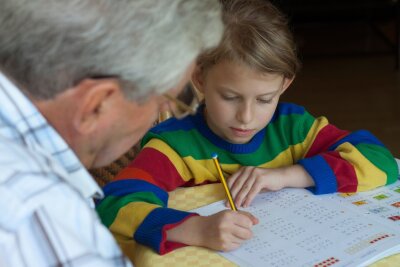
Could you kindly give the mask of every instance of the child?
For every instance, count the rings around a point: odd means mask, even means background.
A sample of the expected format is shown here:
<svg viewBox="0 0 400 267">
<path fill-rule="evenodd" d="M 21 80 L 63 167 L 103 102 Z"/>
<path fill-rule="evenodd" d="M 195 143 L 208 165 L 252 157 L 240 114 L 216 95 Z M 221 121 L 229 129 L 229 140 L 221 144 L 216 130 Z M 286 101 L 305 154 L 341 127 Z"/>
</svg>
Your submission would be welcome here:
<svg viewBox="0 0 400 267">
<path fill-rule="evenodd" d="M 294 79 L 298 66 L 294 45 L 284 17 L 268 1 L 244 0 L 223 1 L 226 31 L 221 44 L 216 48 L 201 55 L 192 78 L 193 83 L 204 96 L 204 102 L 196 114 L 180 120 L 174 118 L 159 124 L 144 137 L 142 143 L 144 147 L 135 160 L 104 188 L 106 198 L 98 204 L 97 209 L 103 221 L 119 240 L 135 239 L 139 243 L 149 246 L 161 254 L 185 245 L 196 245 L 224 251 L 235 249 L 244 241 L 252 237 L 251 227 L 258 222 L 251 214 L 227 210 L 207 217 L 167 208 L 168 192 L 182 186 L 190 186 L 217 182 L 218 174 L 211 158 L 212 152 L 217 152 L 224 172 L 231 176 L 228 180 L 237 207 L 248 206 L 256 194 L 262 190 L 277 190 L 287 187 L 298 187 L 307 188 L 316 194 L 365 191 L 394 182 L 398 172 L 396 163 L 390 152 L 370 133 L 363 130 L 352 133 L 337 128 L 328 122 L 325 117 L 313 118 L 302 106 L 286 103 L 279 103 L 279 99 Z"/>
</svg>

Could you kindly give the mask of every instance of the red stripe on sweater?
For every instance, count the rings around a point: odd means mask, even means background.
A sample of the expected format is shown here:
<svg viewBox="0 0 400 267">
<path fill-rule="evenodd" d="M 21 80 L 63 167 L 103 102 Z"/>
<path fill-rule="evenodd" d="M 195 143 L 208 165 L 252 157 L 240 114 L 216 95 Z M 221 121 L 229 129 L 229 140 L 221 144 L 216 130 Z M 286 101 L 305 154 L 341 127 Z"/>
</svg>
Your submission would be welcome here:
<svg viewBox="0 0 400 267">
<path fill-rule="evenodd" d="M 128 166 L 129 167 L 124 168 L 121 172 L 120 171 L 117 175 L 113 180 L 113 181 L 129 179 L 138 179 L 146 181 L 150 183 L 155 184 L 156 183 L 151 175 L 145 171 L 137 168 Z"/>
<path fill-rule="evenodd" d="M 178 223 L 165 225 L 162 229 L 162 240 L 160 246 L 160 252 L 159 250 L 160 255 L 163 255 L 176 249 L 179 248 L 184 247 L 189 245 L 186 244 L 172 241 L 168 241 L 166 232 L 169 230 L 174 228 L 178 226 L 184 222 L 188 219 L 194 216 L 200 216 L 197 214 L 190 214 L 188 216 Z"/>
<path fill-rule="evenodd" d="M 167 191 L 171 191 L 184 184 L 184 181 L 175 167 L 171 162 L 167 156 L 154 148 L 146 147 L 140 152 L 130 165 L 121 171 L 116 178 L 116 180 L 129 179 L 138 179 L 146 181 L 151 183 Z"/>
<path fill-rule="evenodd" d="M 320 130 L 315 139 L 305 158 L 314 156 L 324 151 L 327 151 L 329 147 L 339 140 L 349 134 L 349 132 L 347 131 L 341 130 L 335 127 L 334 125 L 329 124 L 324 127 L 324 128 Z"/>
<path fill-rule="evenodd" d="M 357 190 L 358 181 L 354 167 L 347 161 L 341 158 L 340 154 L 336 150 L 331 152 L 327 152 L 322 155 L 335 174 L 337 182 L 337 191 L 345 193 L 356 192 Z"/>
</svg>

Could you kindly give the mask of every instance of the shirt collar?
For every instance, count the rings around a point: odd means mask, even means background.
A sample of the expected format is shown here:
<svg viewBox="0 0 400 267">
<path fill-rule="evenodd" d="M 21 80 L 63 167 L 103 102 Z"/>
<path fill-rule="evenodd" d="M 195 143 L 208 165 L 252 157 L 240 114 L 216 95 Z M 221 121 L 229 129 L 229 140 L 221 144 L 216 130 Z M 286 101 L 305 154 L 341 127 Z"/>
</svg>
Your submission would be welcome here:
<svg viewBox="0 0 400 267">
<path fill-rule="evenodd" d="M 99 198 L 103 198 L 103 192 L 66 142 L 48 122 L 32 102 L 5 76 L 0 71 L 0 127 L 0 135 L 31 148 L 40 147 L 42 151 L 45 151 L 51 158 L 56 160 L 65 170 L 69 174 L 61 176 L 63 179 L 82 194 L 86 198 L 92 197 Z"/>
</svg>

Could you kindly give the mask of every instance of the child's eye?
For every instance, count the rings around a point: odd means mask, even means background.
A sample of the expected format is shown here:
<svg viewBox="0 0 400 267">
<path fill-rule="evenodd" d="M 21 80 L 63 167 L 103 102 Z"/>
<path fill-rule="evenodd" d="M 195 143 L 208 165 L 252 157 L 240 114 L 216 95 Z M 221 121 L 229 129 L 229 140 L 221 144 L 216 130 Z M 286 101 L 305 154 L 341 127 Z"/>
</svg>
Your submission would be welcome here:
<svg viewBox="0 0 400 267">
<path fill-rule="evenodd" d="M 230 96 L 222 95 L 222 98 L 225 100 L 232 101 L 238 99 L 238 97 L 236 96 Z"/>
<path fill-rule="evenodd" d="M 268 104 L 272 103 L 273 99 L 257 99 L 258 102 L 264 104 Z"/>
</svg>

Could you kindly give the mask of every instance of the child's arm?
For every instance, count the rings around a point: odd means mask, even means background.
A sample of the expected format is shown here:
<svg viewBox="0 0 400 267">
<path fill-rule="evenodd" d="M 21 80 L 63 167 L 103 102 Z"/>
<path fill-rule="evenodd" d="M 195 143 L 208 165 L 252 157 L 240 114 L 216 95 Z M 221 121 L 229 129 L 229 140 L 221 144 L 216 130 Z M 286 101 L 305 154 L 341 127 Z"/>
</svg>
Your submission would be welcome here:
<svg viewBox="0 0 400 267">
<path fill-rule="evenodd" d="M 325 117 L 316 118 L 308 133 L 309 141 L 304 143 L 305 148 L 303 157 L 296 162 L 305 169 L 314 181 L 314 186 L 309 188 L 314 194 L 321 194 L 337 192 L 357 192 L 371 190 L 380 186 L 390 184 L 396 181 L 398 176 L 398 167 L 393 156 L 387 148 L 373 135 L 368 131 L 362 130 L 351 132 L 341 130 L 329 123 Z"/>
<path fill-rule="evenodd" d="M 251 228 L 253 217 L 229 211 L 216 214 L 212 216 L 200 218 L 197 214 L 168 208 L 168 192 L 190 182 L 196 184 L 204 181 L 193 181 L 191 171 L 180 156 L 164 142 L 158 139 L 152 139 L 129 166 L 119 173 L 117 177 L 104 188 L 105 198 L 97 206 L 97 210 L 103 222 L 115 235 L 124 239 L 133 239 L 139 243 L 151 247 L 160 254 L 164 254 L 177 248 L 187 245 L 198 245 L 218 249 L 231 249 L 245 240 L 251 237 Z M 200 239 L 195 237 L 203 237 L 210 233 L 211 224 L 214 228 L 209 239 Z"/>
<path fill-rule="evenodd" d="M 103 189 L 105 196 L 95 207 L 102 221 L 110 230 L 114 235 L 126 239 L 133 239 L 137 242 L 150 247 L 160 254 L 164 254 L 176 248 L 183 246 L 183 244 L 170 242 L 166 241 L 166 227 L 172 227 L 197 214 L 195 214 L 167 208 L 168 200 L 168 192 L 174 189 L 184 183 L 179 174 L 171 163 L 169 162 L 168 157 L 152 146 L 154 142 L 150 141 L 148 146 L 145 147 L 136 157 L 134 161 L 117 175 L 112 182 L 108 183 Z M 156 177 L 162 177 L 159 181 Z"/>
</svg>

